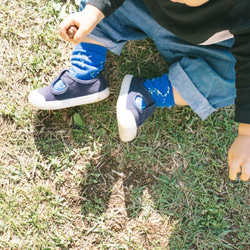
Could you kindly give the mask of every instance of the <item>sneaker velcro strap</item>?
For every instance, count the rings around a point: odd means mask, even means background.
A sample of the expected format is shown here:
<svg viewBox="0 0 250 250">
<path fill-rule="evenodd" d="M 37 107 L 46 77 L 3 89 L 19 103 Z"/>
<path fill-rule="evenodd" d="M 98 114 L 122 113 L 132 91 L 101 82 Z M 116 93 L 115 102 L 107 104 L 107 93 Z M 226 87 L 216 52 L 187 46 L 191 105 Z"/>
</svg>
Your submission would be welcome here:
<svg viewBox="0 0 250 250">
<path fill-rule="evenodd" d="M 70 78 L 68 74 L 68 70 L 63 70 L 59 76 L 55 79 L 51 86 L 52 86 L 51 92 L 55 95 L 61 95 L 68 91 L 69 86 L 74 80 Z"/>
</svg>

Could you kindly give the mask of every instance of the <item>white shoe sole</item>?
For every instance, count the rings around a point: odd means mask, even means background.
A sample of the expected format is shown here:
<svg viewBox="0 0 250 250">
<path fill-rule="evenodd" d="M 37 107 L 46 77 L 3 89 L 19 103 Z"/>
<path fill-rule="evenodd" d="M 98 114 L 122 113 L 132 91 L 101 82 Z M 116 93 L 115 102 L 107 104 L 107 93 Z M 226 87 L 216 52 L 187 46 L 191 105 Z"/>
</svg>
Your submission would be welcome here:
<svg viewBox="0 0 250 250">
<path fill-rule="evenodd" d="M 47 110 L 55 110 L 67 108 L 82 105 L 98 102 L 108 97 L 109 95 L 109 89 L 107 88 L 102 91 L 97 93 L 85 96 L 68 99 L 55 101 L 46 101 L 43 95 L 38 92 L 38 90 L 36 90 L 32 91 L 29 95 L 29 103 L 34 107 L 38 109 Z"/>
<path fill-rule="evenodd" d="M 133 76 L 131 75 L 126 75 L 123 80 L 121 87 L 120 93 L 118 98 L 116 110 L 118 126 L 119 134 L 121 141 L 126 142 L 133 140 L 136 136 L 137 132 L 137 127 L 135 119 L 133 113 L 129 110 L 127 110 L 126 105 L 127 101 L 128 93 L 131 83 Z"/>
</svg>

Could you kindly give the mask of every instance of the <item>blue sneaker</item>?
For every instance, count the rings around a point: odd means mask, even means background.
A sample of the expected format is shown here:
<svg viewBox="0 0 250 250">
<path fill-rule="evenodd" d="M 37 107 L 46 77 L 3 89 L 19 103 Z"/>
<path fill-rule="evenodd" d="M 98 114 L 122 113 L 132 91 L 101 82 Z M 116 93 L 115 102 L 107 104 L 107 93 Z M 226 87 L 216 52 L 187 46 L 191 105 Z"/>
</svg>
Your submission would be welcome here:
<svg viewBox="0 0 250 250">
<path fill-rule="evenodd" d="M 117 118 L 119 133 L 121 140 L 125 142 L 133 140 L 136 136 L 138 126 L 142 125 L 146 119 L 154 113 L 155 107 L 155 103 L 147 89 L 143 86 L 144 79 L 130 75 L 126 75 L 123 80 L 120 92 L 117 103 Z"/>
<path fill-rule="evenodd" d="M 67 69 L 62 71 L 58 77 L 48 86 L 32 91 L 29 96 L 29 103 L 33 106 L 39 109 L 48 110 L 54 110 L 67 108 L 96 102 L 103 100 L 109 96 L 109 90 L 106 81 L 101 71 L 94 79 L 88 80 L 80 80 L 72 76 Z"/>
</svg>

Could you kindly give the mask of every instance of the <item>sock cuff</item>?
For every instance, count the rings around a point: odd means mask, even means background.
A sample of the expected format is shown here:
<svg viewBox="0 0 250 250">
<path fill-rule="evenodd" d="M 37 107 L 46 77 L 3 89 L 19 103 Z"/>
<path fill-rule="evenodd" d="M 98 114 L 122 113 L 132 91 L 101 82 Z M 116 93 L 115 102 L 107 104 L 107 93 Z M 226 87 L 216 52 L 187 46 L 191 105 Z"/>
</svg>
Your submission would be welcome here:
<svg viewBox="0 0 250 250">
<path fill-rule="evenodd" d="M 86 80 L 94 78 L 105 66 L 106 56 L 107 49 L 104 47 L 100 45 L 93 44 L 87 43 L 81 43 L 77 45 L 76 45 L 72 53 L 71 60 L 71 67 L 70 74 L 71 74 L 75 77 L 81 80 Z"/>
<path fill-rule="evenodd" d="M 89 54 L 93 54 L 93 53 L 101 55 L 99 56 L 101 57 L 105 57 L 106 59 L 107 48 L 103 46 L 95 44 L 87 43 L 81 43 L 77 45 L 76 45 L 72 54 L 76 54 L 80 52 L 83 52 Z"/>
</svg>

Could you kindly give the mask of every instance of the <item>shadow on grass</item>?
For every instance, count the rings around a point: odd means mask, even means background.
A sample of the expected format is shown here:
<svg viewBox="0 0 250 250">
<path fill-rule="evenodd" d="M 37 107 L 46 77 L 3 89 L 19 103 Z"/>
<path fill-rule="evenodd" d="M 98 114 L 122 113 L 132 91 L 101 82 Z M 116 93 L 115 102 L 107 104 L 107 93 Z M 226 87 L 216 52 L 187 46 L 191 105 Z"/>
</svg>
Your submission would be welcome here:
<svg viewBox="0 0 250 250">
<path fill-rule="evenodd" d="M 146 205 L 152 210 L 157 202 L 154 197 L 154 193 L 155 183 L 160 172 L 164 172 L 164 168 L 160 167 L 158 161 L 156 168 L 149 169 L 154 163 L 150 161 L 150 152 L 146 153 L 147 157 L 145 159 L 140 153 L 140 149 L 134 144 L 121 144 L 118 134 L 116 125 L 114 108 L 108 107 L 109 104 L 105 103 L 101 105 L 97 104 L 66 110 L 52 112 L 44 111 L 38 111 L 35 116 L 34 128 L 34 134 L 35 144 L 40 156 L 37 167 L 38 175 L 46 180 L 50 181 L 52 186 L 57 186 L 58 196 L 63 195 L 59 191 L 67 189 L 66 184 L 75 188 L 78 194 L 78 199 L 72 200 L 67 203 L 80 208 L 83 220 L 87 224 L 85 233 L 92 234 L 88 231 L 93 225 L 93 218 L 97 221 L 102 219 L 105 214 L 110 218 L 105 221 L 105 226 L 107 231 L 118 234 L 126 231 L 128 227 L 132 227 L 129 223 L 133 220 L 133 225 L 138 231 L 137 237 L 141 239 L 133 243 L 149 247 L 153 244 L 141 237 L 141 227 L 144 219 L 140 217 Z M 153 240 L 159 242 L 158 245 L 165 244 L 169 231 L 164 232 L 165 240 L 161 239 L 161 244 L 159 234 L 151 228 Z M 70 172 L 78 171 L 79 165 L 82 166 L 77 178 L 82 180 L 78 182 L 69 177 L 65 177 L 65 172 L 70 168 Z M 74 122 L 74 114 L 76 113 L 80 115 L 84 124 L 80 129 Z M 153 204 L 144 205 L 147 197 L 143 197 L 143 193 L 146 189 Z M 144 150 L 151 151 L 150 141 L 145 144 L 142 142 Z M 157 222 L 152 223 L 158 230 L 162 224 L 162 219 Z M 60 183 L 54 183 L 58 175 L 65 178 Z M 103 110 L 112 110 L 103 116 Z M 78 183 L 72 184 L 68 184 L 69 181 Z M 145 225 L 145 230 L 151 226 Z M 114 218 L 110 215 L 114 213 Z"/>
<path fill-rule="evenodd" d="M 224 118 L 227 113 L 216 113 L 205 123 L 200 123 L 199 119 L 191 116 L 189 109 L 185 108 L 181 110 L 173 109 L 173 114 L 168 114 L 163 110 L 158 111 L 139 132 L 138 139 L 130 143 L 121 143 L 118 136 L 113 107 L 107 107 L 111 104 L 106 102 L 102 105 L 98 104 L 66 110 L 53 112 L 38 112 L 36 127 L 34 134 L 37 149 L 45 163 L 51 167 L 42 170 L 44 179 L 50 178 L 53 183 L 54 176 L 65 172 L 69 167 L 73 173 L 77 164 L 83 166 L 77 177 L 81 181 L 74 184 L 79 197 L 74 200 L 74 205 L 80 209 L 85 226 L 82 230 L 87 239 L 92 239 L 93 234 L 99 234 L 99 238 L 92 241 L 94 245 L 104 241 L 111 233 L 116 240 L 122 235 L 127 234 L 129 229 L 133 230 L 135 240 L 130 244 L 138 244 L 148 249 L 153 246 L 166 248 L 170 246 L 176 248 L 217 246 L 234 248 L 240 245 L 245 246 L 247 243 L 245 239 L 248 224 L 243 221 L 242 210 L 238 210 L 239 206 L 246 209 L 249 199 L 247 190 L 241 182 L 232 183 L 228 182 L 224 163 L 227 150 L 225 143 L 232 141 L 231 132 L 224 129 L 233 129 L 232 124 Z M 75 124 L 73 118 L 75 113 L 79 114 L 83 122 L 81 129 Z M 58 189 L 64 189 L 67 178 L 59 184 Z M 163 125 L 165 120 L 171 120 L 168 124 Z M 188 115 L 190 120 L 184 124 Z M 104 110 L 111 111 L 103 115 Z M 211 125 L 218 127 L 216 131 Z M 95 226 L 99 220 L 100 226 Z M 79 154 L 73 152 L 83 152 Z"/>
<path fill-rule="evenodd" d="M 154 182 L 158 173 L 149 173 L 148 168 L 138 154 L 137 150 L 130 160 L 128 155 L 124 156 L 123 152 L 129 144 L 125 144 L 121 143 L 116 132 L 105 130 L 101 120 L 93 122 L 93 117 L 89 119 L 89 125 L 86 120 L 87 136 L 84 133 L 84 129 L 78 127 L 74 124 L 73 115 L 78 112 L 83 113 L 88 117 L 86 110 L 91 110 L 91 108 L 76 108 L 72 109 L 59 111 L 39 111 L 36 113 L 35 124 L 34 137 L 37 150 L 41 156 L 41 160 L 52 166 L 47 168 L 52 175 L 65 169 L 68 163 L 69 167 L 74 167 L 74 164 L 85 164 L 85 174 L 82 178 L 83 181 L 79 187 L 79 194 L 88 200 L 90 206 L 82 207 L 83 214 L 96 211 L 96 213 L 103 212 L 109 208 L 109 203 L 114 184 L 118 181 L 122 179 L 124 192 L 124 199 L 126 210 L 126 215 L 130 218 L 139 213 L 135 204 L 136 201 L 131 199 L 131 192 L 136 189 L 140 193 L 143 187 L 149 187 L 149 190 L 153 189 Z M 98 151 L 95 153 L 93 152 L 85 156 L 84 154 L 76 159 L 74 153 L 72 157 L 72 151 L 80 150 L 88 147 L 93 151 Z M 111 111 L 109 119 L 115 119 Z M 110 139 L 111 133 L 116 137 Z M 69 160 L 64 161 L 65 157 Z M 138 210 L 140 205 L 138 201 Z M 126 158 L 126 162 L 122 161 Z M 100 207 L 99 211 L 96 207 Z"/>
</svg>

